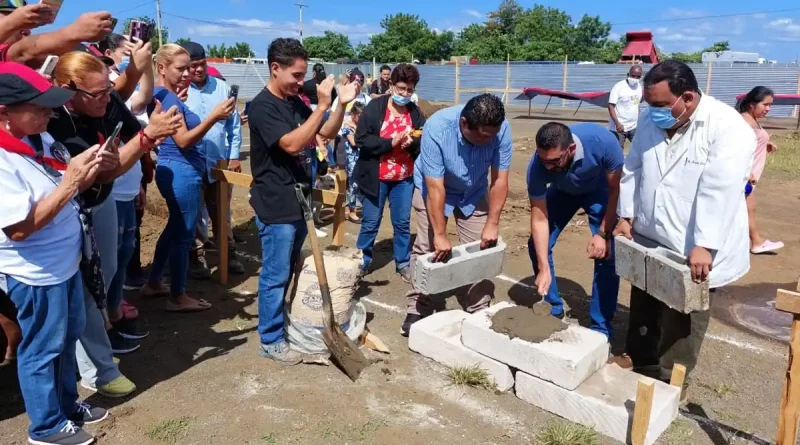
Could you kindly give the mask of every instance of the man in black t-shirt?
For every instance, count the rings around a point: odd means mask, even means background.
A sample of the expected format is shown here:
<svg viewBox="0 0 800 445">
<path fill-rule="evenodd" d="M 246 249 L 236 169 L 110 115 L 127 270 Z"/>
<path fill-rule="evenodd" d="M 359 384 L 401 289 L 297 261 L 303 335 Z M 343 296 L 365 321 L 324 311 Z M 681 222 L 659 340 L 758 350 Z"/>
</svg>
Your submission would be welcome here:
<svg viewBox="0 0 800 445">
<path fill-rule="evenodd" d="M 387 65 L 382 65 L 380 72 L 380 78 L 376 79 L 372 84 L 369 91 L 371 99 L 375 99 L 388 93 L 390 84 L 389 83 L 390 78 L 391 74 L 391 68 Z"/>
<path fill-rule="evenodd" d="M 278 38 L 271 43 L 268 52 L 270 79 L 267 87 L 253 99 L 250 106 L 249 125 L 251 136 L 251 168 L 254 179 L 250 202 L 256 213 L 256 221 L 262 245 L 262 268 L 259 279 L 259 322 L 258 327 L 261 343 L 261 355 L 282 364 L 293 365 L 301 362 L 300 354 L 290 350 L 284 336 L 284 294 L 292 272 L 297 264 L 307 230 L 300 205 L 295 194 L 294 186 L 299 183 L 311 185 L 310 163 L 317 134 L 333 140 L 341 127 L 346 107 L 342 106 L 333 111 L 325 123 L 324 116 L 332 104 L 333 76 L 328 76 L 315 87 L 319 104 L 313 112 L 298 96 L 304 84 L 308 55 L 297 39 Z M 355 98 L 361 86 L 356 82 L 340 86 L 339 99 L 342 104 L 347 104 Z"/>
<path fill-rule="evenodd" d="M 328 77 L 323 64 L 317 63 L 311 68 L 315 76 L 303 83 L 302 92 L 308 98 L 313 108 L 318 104 L 317 86 Z M 332 100 L 336 100 L 337 95 L 335 88 L 332 92 Z"/>
</svg>

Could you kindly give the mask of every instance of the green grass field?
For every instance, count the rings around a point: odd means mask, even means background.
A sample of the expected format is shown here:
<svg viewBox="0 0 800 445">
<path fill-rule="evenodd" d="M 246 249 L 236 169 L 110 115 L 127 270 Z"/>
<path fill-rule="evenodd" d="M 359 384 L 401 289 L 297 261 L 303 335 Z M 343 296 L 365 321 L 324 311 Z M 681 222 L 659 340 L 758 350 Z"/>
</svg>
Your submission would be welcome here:
<svg viewBox="0 0 800 445">
<path fill-rule="evenodd" d="M 773 153 L 768 156 L 764 175 L 770 178 L 789 179 L 800 177 L 800 133 L 795 132 L 787 135 L 777 135 L 772 137 L 773 142 L 778 146 L 778 151 Z"/>
</svg>

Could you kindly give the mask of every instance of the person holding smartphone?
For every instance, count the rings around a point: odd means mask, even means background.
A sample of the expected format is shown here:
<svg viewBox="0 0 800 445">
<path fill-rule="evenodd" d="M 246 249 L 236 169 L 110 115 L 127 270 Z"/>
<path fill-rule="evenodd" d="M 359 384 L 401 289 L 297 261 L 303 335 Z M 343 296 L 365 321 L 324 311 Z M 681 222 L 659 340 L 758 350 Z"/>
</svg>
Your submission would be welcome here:
<svg viewBox="0 0 800 445">
<path fill-rule="evenodd" d="M 215 238 L 219 240 L 221 223 L 218 219 L 218 207 L 215 180 L 210 176 L 211 169 L 216 168 L 218 161 L 226 161 L 228 170 L 241 173 L 241 164 L 239 158 L 242 142 L 241 124 L 238 112 L 235 108 L 235 101 L 238 97 L 238 85 L 230 86 L 224 81 L 210 75 L 203 46 L 194 42 L 187 42 L 181 45 L 189 54 L 190 61 L 189 68 L 190 82 L 188 86 L 188 97 L 185 105 L 202 119 L 206 119 L 216 106 L 234 100 L 234 111 L 224 120 L 216 121 L 199 143 L 206 156 L 206 168 L 203 178 L 204 189 L 203 198 L 209 214 Z M 198 249 L 196 255 L 190 256 L 190 276 L 200 279 L 208 279 L 211 275 L 202 249 Z M 229 216 L 228 225 L 229 229 L 227 234 L 230 253 L 228 263 L 229 272 L 233 274 L 244 274 L 244 266 L 236 257 L 232 227 Z M 205 226 L 203 232 L 207 232 L 208 226 L 201 219 L 200 224 Z M 229 193 L 229 200 L 233 193 Z"/>
<path fill-rule="evenodd" d="M 174 44 L 167 44 L 160 47 L 156 55 L 156 66 L 159 77 L 154 93 L 155 101 L 166 106 L 177 107 L 180 111 L 179 129 L 170 137 L 166 138 L 159 148 L 159 161 L 156 171 L 156 185 L 167 203 L 169 214 L 168 222 L 157 243 L 149 281 L 142 289 L 142 296 L 168 296 L 166 307 L 167 312 L 195 312 L 209 309 L 212 305 L 204 300 L 191 298 L 186 292 L 186 281 L 190 249 L 195 239 L 195 231 L 200 211 L 203 178 L 207 170 L 203 139 L 219 121 L 225 121 L 235 110 L 235 100 L 228 99 L 215 106 L 205 119 L 201 119 L 179 98 L 177 93 L 187 88 L 190 81 L 190 54 L 183 48 Z M 164 270 L 169 260 L 171 286 L 163 282 Z M 150 122 L 157 113 L 151 105 Z"/>
</svg>

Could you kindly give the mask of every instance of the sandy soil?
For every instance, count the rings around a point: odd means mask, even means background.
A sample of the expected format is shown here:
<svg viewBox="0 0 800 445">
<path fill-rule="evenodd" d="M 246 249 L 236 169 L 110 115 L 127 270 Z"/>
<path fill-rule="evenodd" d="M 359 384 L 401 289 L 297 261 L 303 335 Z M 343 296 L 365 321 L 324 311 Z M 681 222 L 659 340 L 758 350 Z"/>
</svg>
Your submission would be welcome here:
<svg viewBox="0 0 800 445">
<path fill-rule="evenodd" d="M 390 224 L 383 225 L 376 248 L 375 268 L 356 294 L 370 311 L 369 328 L 393 350 L 390 355 L 369 354 L 381 361 L 367 369 L 358 382 L 352 383 L 337 368 L 305 365 L 286 369 L 258 356 L 256 289 L 261 250 L 244 189 L 234 192 L 234 216 L 238 232 L 247 240 L 240 255 L 248 270 L 244 276 L 234 276 L 227 287 L 211 282 L 190 282 L 189 292 L 216 305 L 208 312 L 190 315 L 164 313 L 164 301 L 143 300 L 131 293 L 128 299 L 140 308 L 141 320 L 152 331 L 138 352 L 122 357 L 121 370 L 140 387 L 132 397 L 115 401 L 81 392 L 92 403 L 113 409 L 113 418 L 89 429 L 100 437 L 100 443 L 125 445 L 156 444 L 534 444 L 537 432 L 558 418 L 509 395 L 449 386 L 442 367 L 407 350 L 407 341 L 398 333 L 404 314 L 406 285 L 396 276 L 392 262 Z M 752 257 L 752 271 L 740 281 L 718 292 L 713 300 L 713 319 L 693 381 L 688 405 L 658 444 L 689 444 L 768 443 L 774 439 L 787 351 L 786 338 L 790 318 L 770 307 L 776 289 L 796 287 L 800 246 L 796 223 L 800 184 L 765 178 L 759 186 L 759 222 L 765 235 L 788 244 L 777 256 Z M 516 139 L 509 200 L 502 217 L 501 234 L 509 245 L 503 274 L 494 280 L 496 299 L 533 304 L 532 269 L 527 252 L 529 213 L 525 189 L 525 169 L 532 153 L 530 138 L 543 120 L 515 118 L 512 123 Z M 585 217 L 577 215 L 554 249 L 560 292 L 581 324 L 586 326 L 593 265 L 584 252 L 589 235 Z M 0 445 L 20 445 L 26 442 L 27 417 L 12 373 L 0 373 Z M 156 238 L 165 223 L 156 190 L 151 191 L 151 212 L 143 227 L 143 260 L 149 263 Z M 629 286 L 623 282 L 612 345 L 615 352 L 622 351 L 628 316 Z M 353 245 L 359 226 L 347 223 L 346 243 Z M 457 298 L 449 298 L 448 308 L 458 307 Z M 601 436 L 600 443 L 613 445 L 614 441 Z"/>
</svg>

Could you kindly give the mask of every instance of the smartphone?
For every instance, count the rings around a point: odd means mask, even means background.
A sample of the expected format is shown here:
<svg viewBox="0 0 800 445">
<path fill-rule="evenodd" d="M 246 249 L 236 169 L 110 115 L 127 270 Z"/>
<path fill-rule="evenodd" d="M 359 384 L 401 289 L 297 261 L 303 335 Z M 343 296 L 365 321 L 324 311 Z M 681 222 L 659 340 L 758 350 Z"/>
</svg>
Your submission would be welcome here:
<svg viewBox="0 0 800 445">
<path fill-rule="evenodd" d="M 114 142 L 118 137 L 123 125 L 124 124 L 120 121 L 116 126 L 113 131 L 112 133 L 109 137 L 105 142 L 103 149 L 106 151 L 112 151 L 111 147 Z"/>
<path fill-rule="evenodd" d="M 230 86 L 229 99 L 232 98 L 236 100 L 238 100 L 239 89 L 239 85 L 234 84 Z"/>
<path fill-rule="evenodd" d="M 246 101 L 245 104 L 244 112 L 242 113 L 246 116 L 249 116 L 249 110 L 251 105 L 251 101 Z"/>
<path fill-rule="evenodd" d="M 51 9 L 53 14 L 53 19 L 54 21 L 63 3 L 63 0 L 41 0 L 40 3 L 43 4 L 50 6 Z"/>
<path fill-rule="evenodd" d="M 137 20 L 131 20 L 130 25 L 130 34 L 131 38 L 135 38 L 145 43 L 149 41 L 151 36 L 151 32 L 152 28 L 150 23 L 145 22 Z"/>
<path fill-rule="evenodd" d="M 41 74 L 47 76 L 51 76 L 54 70 L 59 59 L 59 57 L 55 55 L 49 55 L 43 64 L 38 71 Z"/>
<path fill-rule="evenodd" d="M 112 17 L 111 20 L 111 26 L 112 32 L 116 27 L 118 23 L 118 19 L 114 17 Z"/>
</svg>

